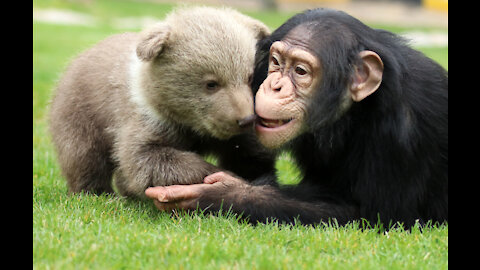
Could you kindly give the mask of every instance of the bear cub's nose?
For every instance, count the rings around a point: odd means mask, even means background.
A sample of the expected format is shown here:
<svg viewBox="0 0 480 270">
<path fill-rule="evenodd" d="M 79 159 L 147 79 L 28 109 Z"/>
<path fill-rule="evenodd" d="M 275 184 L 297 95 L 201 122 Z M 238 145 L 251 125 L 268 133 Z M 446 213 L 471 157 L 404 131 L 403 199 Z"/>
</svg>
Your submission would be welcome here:
<svg viewBox="0 0 480 270">
<path fill-rule="evenodd" d="M 256 119 L 256 115 L 254 114 L 251 115 L 246 117 L 242 119 L 238 120 L 237 121 L 238 126 L 242 129 L 244 129 L 248 128 L 252 126 Z"/>
</svg>

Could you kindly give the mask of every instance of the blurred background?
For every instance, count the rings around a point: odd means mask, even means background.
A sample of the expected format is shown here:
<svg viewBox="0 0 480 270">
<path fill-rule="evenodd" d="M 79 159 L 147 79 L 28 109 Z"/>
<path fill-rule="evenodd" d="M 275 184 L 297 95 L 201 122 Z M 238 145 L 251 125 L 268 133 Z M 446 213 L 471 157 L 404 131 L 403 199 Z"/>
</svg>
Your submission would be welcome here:
<svg viewBox="0 0 480 270">
<path fill-rule="evenodd" d="M 230 6 L 245 10 L 254 11 L 293 11 L 297 12 L 308 8 L 321 7 L 329 7 L 343 10 L 360 19 L 365 21 L 397 24 L 414 26 L 416 25 L 448 27 L 448 0 L 184 0 L 180 1 L 158 0 L 129 0 L 131 1 L 120 0 L 34 0 L 34 19 L 39 20 L 56 20 L 54 19 L 68 21 L 67 16 L 53 13 L 44 14 L 44 11 L 35 12 L 39 8 L 70 8 L 80 10 L 82 6 L 86 9 L 90 8 L 93 10 L 97 6 L 119 5 L 126 7 L 127 3 L 142 5 L 142 3 L 146 3 L 161 6 L 184 4 L 200 4 L 222 6 L 220 5 Z M 70 18 L 72 22 L 79 17 Z"/>
</svg>

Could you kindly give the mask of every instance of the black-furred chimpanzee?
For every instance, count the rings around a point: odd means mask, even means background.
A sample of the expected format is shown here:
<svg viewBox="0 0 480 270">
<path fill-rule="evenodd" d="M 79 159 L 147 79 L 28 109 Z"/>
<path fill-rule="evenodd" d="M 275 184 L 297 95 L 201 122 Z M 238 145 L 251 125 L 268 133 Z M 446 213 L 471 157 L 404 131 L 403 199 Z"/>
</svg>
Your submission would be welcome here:
<svg viewBox="0 0 480 270">
<path fill-rule="evenodd" d="M 260 142 L 270 149 L 289 149 L 303 171 L 303 180 L 296 186 L 277 186 L 274 173 L 255 179 L 250 183 L 222 172 L 207 176 L 203 184 L 184 186 L 156 187 L 147 189 L 146 194 L 153 199 L 158 209 L 167 210 L 177 207 L 185 209 L 206 208 L 213 210 L 229 208 L 236 213 L 241 213 L 253 223 L 271 218 L 291 223 L 296 219 L 307 224 L 336 219 L 340 225 L 363 217 L 374 224 L 379 220 L 386 225 L 401 222 L 408 228 L 418 220 L 421 224 L 429 220 L 443 222 L 448 220 L 448 74 L 442 67 L 419 52 L 410 48 L 403 39 L 387 31 L 372 29 L 344 12 L 328 9 L 313 9 L 294 16 L 258 45 L 257 63 L 253 85 L 256 92 L 255 109 L 258 116 L 256 131 Z"/>
</svg>

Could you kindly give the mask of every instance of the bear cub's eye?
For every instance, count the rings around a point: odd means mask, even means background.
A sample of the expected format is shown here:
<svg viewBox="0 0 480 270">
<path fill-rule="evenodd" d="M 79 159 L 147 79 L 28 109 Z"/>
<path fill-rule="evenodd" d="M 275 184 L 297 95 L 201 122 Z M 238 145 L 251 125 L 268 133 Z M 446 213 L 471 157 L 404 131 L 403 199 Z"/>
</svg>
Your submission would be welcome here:
<svg viewBox="0 0 480 270">
<path fill-rule="evenodd" d="M 215 91 L 219 89 L 220 87 L 219 83 L 215 81 L 208 81 L 206 84 L 206 89 L 210 91 Z"/>
</svg>

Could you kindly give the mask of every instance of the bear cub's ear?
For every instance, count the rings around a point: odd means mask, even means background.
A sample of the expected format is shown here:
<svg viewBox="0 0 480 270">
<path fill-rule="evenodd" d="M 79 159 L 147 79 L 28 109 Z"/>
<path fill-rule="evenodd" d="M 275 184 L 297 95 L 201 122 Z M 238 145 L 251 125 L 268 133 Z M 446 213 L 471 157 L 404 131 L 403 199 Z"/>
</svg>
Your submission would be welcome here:
<svg viewBox="0 0 480 270">
<path fill-rule="evenodd" d="M 138 58 L 143 61 L 149 61 L 151 60 L 160 54 L 165 45 L 165 44 L 169 37 L 171 28 L 165 22 L 161 22 L 147 29 L 140 34 L 140 40 L 137 46 L 136 51 Z"/>
<path fill-rule="evenodd" d="M 269 36 L 271 33 L 269 29 L 266 25 L 261 22 L 257 20 L 244 15 L 240 13 L 233 13 L 232 15 L 241 23 L 250 29 L 254 31 L 255 35 L 255 37 L 259 40 L 263 39 Z"/>
</svg>

